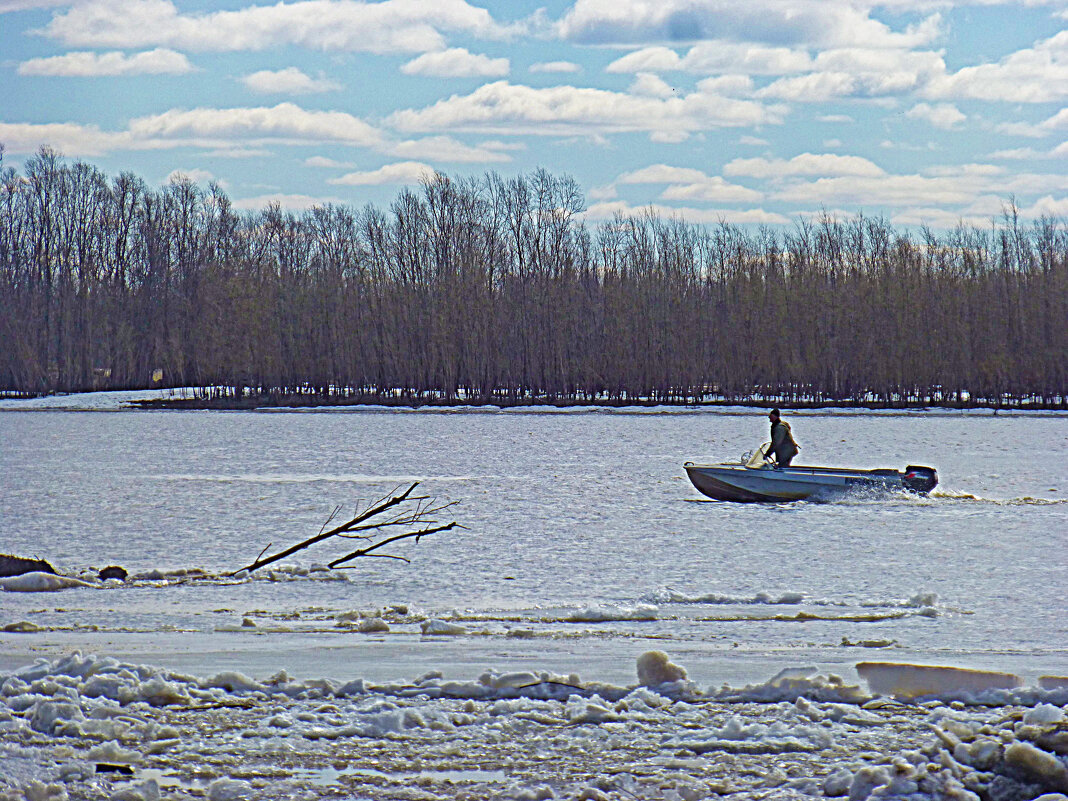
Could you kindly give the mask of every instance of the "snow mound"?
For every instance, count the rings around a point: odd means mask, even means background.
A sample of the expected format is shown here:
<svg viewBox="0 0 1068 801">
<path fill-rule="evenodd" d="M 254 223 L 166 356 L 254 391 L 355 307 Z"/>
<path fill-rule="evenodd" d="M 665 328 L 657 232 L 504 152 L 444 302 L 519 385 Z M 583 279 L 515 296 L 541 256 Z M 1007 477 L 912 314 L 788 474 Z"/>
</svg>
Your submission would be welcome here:
<svg viewBox="0 0 1068 801">
<path fill-rule="evenodd" d="M 711 730 L 704 735 L 682 738 L 671 744 L 699 754 L 715 751 L 756 754 L 776 754 L 790 752 L 817 752 L 829 748 L 833 743 L 833 738 L 828 729 L 821 726 L 802 724 L 791 725 L 780 720 L 768 725 L 760 722 L 747 724 L 738 716 L 732 716 L 724 727 Z"/>
<path fill-rule="evenodd" d="M 686 669 L 670 662 L 668 655 L 662 651 L 647 651 L 638 657 L 636 666 L 639 684 L 646 687 L 655 687 L 665 683 L 682 681 L 687 678 Z"/>
<path fill-rule="evenodd" d="M 847 685 L 841 677 L 833 674 L 826 676 L 820 675 L 815 667 L 786 668 L 764 683 L 751 685 L 738 689 L 725 685 L 718 691 L 708 691 L 710 695 L 721 701 L 732 702 L 795 702 L 800 698 L 819 701 L 838 702 L 857 704 L 870 700 L 872 696 L 855 685 Z"/>
</svg>

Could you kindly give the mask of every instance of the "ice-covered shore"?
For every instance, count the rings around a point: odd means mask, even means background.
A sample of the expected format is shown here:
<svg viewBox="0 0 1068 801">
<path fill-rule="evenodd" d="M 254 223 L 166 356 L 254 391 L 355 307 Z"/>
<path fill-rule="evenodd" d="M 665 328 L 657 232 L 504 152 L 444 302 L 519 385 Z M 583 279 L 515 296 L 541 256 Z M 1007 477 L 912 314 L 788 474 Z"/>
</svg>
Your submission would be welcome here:
<svg viewBox="0 0 1068 801">
<path fill-rule="evenodd" d="M 406 682 L 298 680 L 282 672 L 260 680 L 233 671 L 199 677 L 77 652 L 0 675 L 0 794 L 4 801 L 113 798 L 128 801 L 162 798 L 253 799 L 346 797 L 422 801 L 483 798 L 668 799 L 734 798 L 965 799 L 1066 801 L 1068 789 L 1068 688 L 1051 679 L 1042 687 L 1019 687 L 1006 675 L 925 667 L 922 686 L 915 684 L 915 666 L 881 664 L 873 673 L 888 697 L 809 670 L 786 670 L 764 684 L 700 689 L 662 652 L 648 652 L 637 658 L 637 684 L 620 686 L 539 671 L 486 672 L 471 681 L 446 680 L 436 671 Z"/>
</svg>

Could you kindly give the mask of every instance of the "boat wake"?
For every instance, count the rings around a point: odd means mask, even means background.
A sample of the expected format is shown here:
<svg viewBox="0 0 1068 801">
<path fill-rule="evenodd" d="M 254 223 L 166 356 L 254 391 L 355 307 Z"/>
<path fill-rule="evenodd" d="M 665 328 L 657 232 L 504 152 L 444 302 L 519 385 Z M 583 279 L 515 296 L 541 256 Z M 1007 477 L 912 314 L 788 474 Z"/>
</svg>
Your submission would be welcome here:
<svg viewBox="0 0 1068 801">
<path fill-rule="evenodd" d="M 1068 498 L 1042 498 L 1030 496 L 1024 496 L 1006 499 L 988 498 L 965 492 L 959 492 L 948 490 L 936 490 L 929 495 L 930 499 L 937 500 L 971 502 L 1001 506 L 1046 506 L 1068 504 Z"/>
</svg>

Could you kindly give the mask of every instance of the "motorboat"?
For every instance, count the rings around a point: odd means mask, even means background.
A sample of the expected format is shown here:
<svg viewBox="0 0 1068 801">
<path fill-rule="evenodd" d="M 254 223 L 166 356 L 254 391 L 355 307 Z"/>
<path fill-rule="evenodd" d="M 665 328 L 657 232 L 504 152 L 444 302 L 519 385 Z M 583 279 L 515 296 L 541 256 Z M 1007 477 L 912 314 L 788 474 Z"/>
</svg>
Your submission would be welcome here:
<svg viewBox="0 0 1068 801">
<path fill-rule="evenodd" d="M 701 493 L 715 500 L 742 502 L 778 502 L 831 497 L 858 491 L 907 492 L 925 495 L 937 485 L 937 473 L 934 468 L 910 464 L 903 471 L 891 468 L 870 469 L 800 466 L 777 467 L 768 456 L 771 444 L 765 444 L 754 452 L 745 454 L 739 462 L 708 465 L 686 462 L 684 466 L 690 480 Z"/>
</svg>

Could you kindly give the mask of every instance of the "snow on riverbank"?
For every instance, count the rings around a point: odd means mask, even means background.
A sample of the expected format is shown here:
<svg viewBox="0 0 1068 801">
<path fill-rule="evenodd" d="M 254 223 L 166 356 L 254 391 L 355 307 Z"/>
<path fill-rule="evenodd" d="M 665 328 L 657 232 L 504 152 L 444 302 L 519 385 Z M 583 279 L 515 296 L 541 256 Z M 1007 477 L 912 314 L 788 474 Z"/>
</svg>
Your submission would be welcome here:
<svg viewBox="0 0 1068 801">
<path fill-rule="evenodd" d="M 756 409 L 762 408 L 755 399 L 753 405 L 615 405 L 568 405 L 538 404 L 509 406 L 453 404 L 412 406 L 364 404 L 341 405 L 254 407 L 256 411 L 281 412 L 347 413 L 360 412 L 452 414 L 456 413 L 567 415 L 600 414 L 644 415 L 752 415 Z M 146 401 L 191 400 L 197 396 L 196 388 L 169 388 L 162 389 L 122 390 L 56 394 L 29 398 L 0 398 L 0 410 L 115 411 L 136 408 L 133 404 Z M 945 415 L 990 417 L 999 413 L 1003 416 L 1064 416 L 1064 410 L 1015 408 L 1009 409 L 925 407 L 903 408 L 870 408 L 859 406 L 828 406 L 792 409 L 790 414 L 812 416 L 857 416 L 880 415 L 899 416 L 940 414 Z"/>
<path fill-rule="evenodd" d="M 0 398 L 0 410 L 116 411 L 130 408 L 130 404 L 142 401 L 192 397 L 192 389 L 146 389 L 140 390 L 106 391 L 50 395 L 30 398 Z"/>
<path fill-rule="evenodd" d="M 469 798 L 560 799 L 696 799 L 716 797 L 794 799 L 822 797 L 897 799 L 1065 799 L 1067 789 L 1068 689 L 1003 688 L 997 707 L 977 706 L 975 674 L 953 701 L 882 698 L 837 677 L 787 669 L 767 683 L 741 688 L 700 689 L 662 653 L 644 653 L 637 665 L 642 684 L 618 686 L 540 671 L 484 672 L 474 680 L 445 680 L 437 670 L 408 682 L 297 680 L 282 672 L 259 680 L 234 671 L 199 677 L 77 653 L 0 676 L 0 799 L 150 799 L 165 798 L 250 799 L 347 797 L 420 801 Z"/>
</svg>

